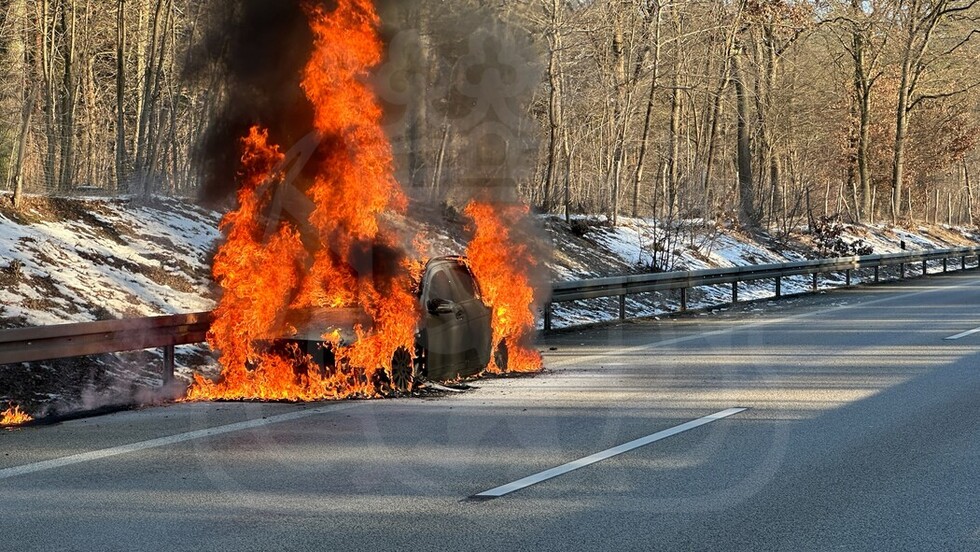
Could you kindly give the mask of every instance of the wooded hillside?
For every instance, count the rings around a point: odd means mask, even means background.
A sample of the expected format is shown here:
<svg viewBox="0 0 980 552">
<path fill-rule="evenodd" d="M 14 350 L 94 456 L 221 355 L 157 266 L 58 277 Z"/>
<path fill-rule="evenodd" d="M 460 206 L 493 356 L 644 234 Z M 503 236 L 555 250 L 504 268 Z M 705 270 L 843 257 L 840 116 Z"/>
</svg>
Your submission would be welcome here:
<svg viewBox="0 0 980 552">
<path fill-rule="evenodd" d="M 743 225 L 785 230 L 816 217 L 839 215 L 852 221 L 908 220 L 974 224 L 980 164 L 980 0 L 683 0 L 517 0 L 508 2 L 419 0 L 380 6 L 390 58 L 373 77 L 385 106 L 403 184 L 419 196 L 443 200 L 472 189 L 515 184 L 520 196 L 537 208 L 554 213 L 657 216 L 664 221 L 683 219 L 737 220 Z M 100 189 L 113 193 L 194 194 L 205 178 L 196 149 L 227 94 L 223 72 L 208 70 L 206 53 L 226 47 L 219 30 L 236 23 L 237 6 L 283 1 L 197 2 L 190 0 L 2 0 L 0 27 L 0 175 L 7 189 L 51 194 Z"/>
</svg>

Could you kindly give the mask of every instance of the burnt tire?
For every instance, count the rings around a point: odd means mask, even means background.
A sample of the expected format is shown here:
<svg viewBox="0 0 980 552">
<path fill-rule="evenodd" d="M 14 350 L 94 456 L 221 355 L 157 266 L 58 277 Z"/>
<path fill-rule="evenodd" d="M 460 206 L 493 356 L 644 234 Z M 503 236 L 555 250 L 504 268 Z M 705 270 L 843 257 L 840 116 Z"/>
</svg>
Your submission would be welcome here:
<svg viewBox="0 0 980 552">
<path fill-rule="evenodd" d="M 502 372 L 508 372 L 509 356 L 509 351 L 505 340 L 501 339 L 501 340 L 494 349 L 494 362 L 499 370 Z"/>
<path fill-rule="evenodd" d="M 394 352 L 391 363 L 391 383 L 394 390 L 402 392 L 410 391 L 414 384 L 414 365 L 411 353 L 402 346 Z"/>
</svg>

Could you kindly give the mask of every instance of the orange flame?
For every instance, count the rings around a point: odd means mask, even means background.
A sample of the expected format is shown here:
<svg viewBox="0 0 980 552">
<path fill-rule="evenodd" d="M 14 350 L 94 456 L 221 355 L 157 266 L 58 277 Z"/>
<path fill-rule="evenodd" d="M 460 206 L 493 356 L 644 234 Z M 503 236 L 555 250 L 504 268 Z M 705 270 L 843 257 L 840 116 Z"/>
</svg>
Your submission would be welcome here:
<svg viewBox="0 0 980 552">
<path fill-rule="evenodd" d="M 33 420 L 33 417 L 26 413 L 20 410 L 19 405 L 12 405 L 6 410 L 0 413 L 0 426 L 15 426 L 24 424 Z"/>
<path fill-rule="evenodd" d="M 528 215 L 528 208 L 522 205 L 498 206 L 473 200 L 464 211 L 473 221 L 474 236 L 468 247 L 467 254 L 471 268 L 481 287 L 485 302 L 492 310 L 492 342 L 496 348 L 503 341 L 506 345 L 508 359 L 507 370 L 517 372 L 538 372 L 542 367 L 542 356 L 530 346 L 535 329 L 534 294 L 529 275 L 537 267 L 537 263 L 527 246 L 514 239 L 511 229 Z M 503 367 L 497 367 L 496 355 L 492 355 L 488 372 L 500 372 Z"/>
<path fill-rule="evenodd" d="M 382 58 L 382 47 L 377 30 L 380 21 L 370 0 L 340 0 L 331 12 L 318 5 L 306 7 L 314 37 L 314 52 L 304 70 L 302 87 L 314 108 L 313 128 L 321 139 L 316 174 L 303 191 L 316 207 L 305 221 L 265 220 L 278 191 L 291 184 L 283 181 L 283 155 L 264 130 L 255 126 L 244 140 L 238 209 L 225 217 L 221 226 L 227 237 L 214 260 L 214 277 L 224 290 L 209 337 L 209 344 L 220 352 L 221 376 L 215 383 L 196 375 L 186 397 L 190 400 L 226 399 L 313 400 L 376 395 L 375 377 L 380 369 L 390 373 L 391 356 L 400 348 L 413 349 L 419 307 L 412 293 L 409 259 L 391 262 L 398 254 L 396 235 L 385 227 L 382 215 L 388 212 L 404 213 L 408 202 L 394 178 L 392 150 L 381 127 L 382 109 L 363 79 Z M 296 331 L 287 322 L 289 313 L 306 309 L 358 306 L 372 321 L 371 327 L 357 327 L 355 344 L 341 349 L 335 334 L 322 337 L 338 346 L 336 366 L 324 372 L 296 347 L 272 350 L 271 341 Z M 379 266 L 371 255 L 377 250 L 387 253 Z"/>
</svg>

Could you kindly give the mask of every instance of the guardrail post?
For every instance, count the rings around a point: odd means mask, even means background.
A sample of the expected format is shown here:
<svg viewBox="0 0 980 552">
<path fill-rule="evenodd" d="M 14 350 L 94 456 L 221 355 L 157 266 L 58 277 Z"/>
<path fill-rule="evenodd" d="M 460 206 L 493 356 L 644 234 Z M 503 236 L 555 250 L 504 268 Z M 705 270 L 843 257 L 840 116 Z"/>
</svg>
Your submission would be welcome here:
<svg viewBox="0 0 980 552">
<path fill-rule="evenodd" d="M 965 255 L 961 257 L 961 270 L 965 270 L 966 268 L 966 257 Z"/>
<path fill-rule="evenodd" d="M 781 295 L 781 277 L 777 276 L 775 279 L 775 297 L 780 299 Z"/>
<path fill-rule="evenodd" d="M 874 282 L 877 283 L 880 281 L 880 267 L 875 265 L 874 270 Z"/>
<path fill-rule="evenodd" d="M 737 281 L 732 283 L 732 304 L 738 303 L 738 283 Z"/>
<path fill-rule="evenodd" d="M 942 268 L 943 273 L 946 273 L 948 270 L 947 262 L 947 258 L 943 258 L 943 270 Z"/>
<path fill-rule="evenodd" d="M 620 320 L 626 320 L 626 295 L 619 295 L 619 316 Z"/>
<path fill-rule="evenodd" d="M 851 270 L 849 269 L 845 271 L 846 276 L 845 277 L 845 286 L 851 286 Z"/>
<path fill-rule="evenodd" d="M 172 345 L 168 345 L 163 348 L 163 384 L 167 385 L 172 382 L 174 378 L 175 360 L 175 347 Z"/>
<path fill-rule="evenodd" d="M 545 303 L 544 310 L 544 332 L 550 332 L 552 328 L 552 303 Z"/>
<path fill-rule="evenodd" d="M 900 278 L 898 279 L 904 279 L 905 277 L 905 263 L 900 263 Z"/>
<path fill-rule="evenodd" d="M 680 293 L 680 310 L 683 312 L 687 311 L 688 308 L 687 303 L 687 288 L 681 288 Z"/>
<path fill-rule="evenodd" d="M 922 272 L 923 276 L 927 275 L 928 274 L 927 270 L 928 270 L 927 266 L 927 262 L 929 261 L 923 260 L 922 263 Z"/>
<path fill-rule="evenodd" d="M 817 292 L 818 288 L 818 275 L 819 274 L 815 273 L 812 276 L 812 290 Z"/>
</svg>

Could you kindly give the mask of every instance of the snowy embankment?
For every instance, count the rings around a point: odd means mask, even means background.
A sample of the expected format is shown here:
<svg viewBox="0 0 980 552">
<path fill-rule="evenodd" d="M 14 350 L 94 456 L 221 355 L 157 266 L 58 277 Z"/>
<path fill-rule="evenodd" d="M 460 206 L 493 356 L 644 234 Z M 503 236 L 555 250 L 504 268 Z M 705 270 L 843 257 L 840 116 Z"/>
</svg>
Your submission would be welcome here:
<svg viewBox="0 0 980 552">
<path fill-rule="evenodd" d="M 162 200 L 139 204 L 123 200 L 111 201 L 40 200 L 32 198 L 23 210 L 0 209 L 0 325 L 7 327 L 43 325 L 208 310 L 214 306 L 210 285 L 209 255 L 218 237 L 216 213 L 183 202 Z"/>
<path fill-rule="evenodd" d="M 215 305 L 210 273 L 210 255 L 219 237 L 217 213 L 180 201 L 159 199 L 143 202 L 120 200 L 76 200 L 29 198 L 20 210 L 9 209 L 9 197 L 0 197 L 0 306 L 0 328 L 37 326 L 210 310 Z M 160 384 L 162 351 L 150 350 L 144 352 L 86 357 L 0 366 L 0 411 L 8 401 L 19 403 L 34 415 L 116 404 L 141 396 L 142 390 Z M 214 362 L 205 347 L 180 347 L 176 359 L 182 373 Z"/>
<path fill-rule="evenodd" d="M 801 231 L 779 239 L 766 235 L 749 235 L 743 232 L 698 221 L 673 226 L 668 230 L 651 219 L 621 219 L 615 228 L 602 219 L 579 217 L 568 224 L 556 218 L 547 219 L 547 226 L 556 248 L 552 269 L 555 280 L 587 279 L 610 275 L 692 270 L 788 262 L 817 258 L 873 253 L 877 254 L 898 252 L 903 249 L 915 250 L 970 246 L 980 244 L 980 234 L 974 229 L 943 226 L 919 226 L 912 230 L 884 225 L 856 226 L 837 224 L 824 225 L 819 232 Z M 553 319 L 555 327 L 610 320 L 618 317 L 618 299 L 597 299 L 553 305 Z M 679 292 L 659 292 L 629 296 L 626 303 L 629 316 L 655 316 L 679 310 Z M 703 286 L 689 292 L 688 308 L 697 309 L 726 304 L 731 300 L 731 286 Z M 740 301 L 774 297 L 774 282 L 763 280 L 739 284 Z M 783 280 L 782 291 L 787 295 L 811 290 L 812 281 L 810 276 L 795 276 Z M 842 274 L 818 275 L 819 286 L 825 287 L 845 284 Z M 851 282 L 856 284 L 873 277 L 873 273 L 855 272 Z"/>
<path fill-rule="evenodd" d="M 182 201 L 162 200 L 140 203 L 123 200 L 49 200 L 34 198 L 20 211 L 0 206 L 0 329 L 208 310 L 214 307 L 217 294 L 210 276 L 210 259 L 221 236 L 217 228 L 220 214 Z M 666 231 L 649 219 L 622 219 L 616 228 L 597 218 L 576 218 L 569 224 L 556 217 L 541 217 L 542 241 L 551 241 L 551 257 L 542 261 L 554 280 L 569 280 L 664 270 L 687 270 L 792 261 L 819 256 L 819 248 L 827 249 L 828 237 L 803 232 L 780 240 L 702 223 L 686 223 Z M 160 384 L 161 351 L 149 350 L 144 352 L 0 366 L 0 407 L 15 401 L 36 415 L 47 412 L 120 403 Z M 910 250 L 975 244 L 980 238 L 966 230 L 942 227 L 920 227 L 913 231 L 883 227 L 837 227 L 838 244 L 851 244 L 860 239 L 876 253 L 899 251 L 903 240 Z M 452 209 L 418 207 L 412 211 L 428 222 L 394 221 L 406 236 L 418 236 L 431 256 L 464 253 L 467 223 Z M 555 305 L 555 327 L 613 319 L 619 311 L 615 300 L 597 300 Z M 654 316 L 678 309 L 677 293 L 654 293 L 629 297 L 626 307 L 631 316 Z M 216 364 L 206 345 L 177 348 L 178 376 L 188 379 L 193 371 L 215 374 Z M 692 289 L 688 300 L 692 309 L 729 302 L 730 286 Z M 747 300 L 773 296 L 772 281 L 741 284 L 740 297 Z M 785 294 L 809 290 L 810 278 L 797 277 L 783 281 Z M 826 275 L 821 285 L 841 283 L 840 276 Z"/>
<path fill-rule="evenodd" d="M 209 261 L 219 239 L 219 213 L 180 201 L 164 199 L 142 204 L 124 200 L 33 200 L 21 211 L 0 207 L 0 328 L 29 326 L 210 310 L 216 295 L 210 276 Z M 803 232 L 779 240 L 708 224 L 686 223 L 667 231 L 653 220 L 624 218 L 615 228 L 601 218 L 576 217 L 570 226 L 558 217 L 540 217 L 554 251 L 546 263 L 553 280 L 568 280 L 667 270 L 688 270 L 795 261 L 818 256 L 819 237 Z M 932 226 L 911 230 L 882 226 L 861 227 L 839 226 L 841 240 L 848 244 L 861 240 L 876 253 L 900 252 L 903 240 L 908 249 L 924 249 L 976 244 L 980 236 L 964 229 Z M 465 223 L 454 216 L 440 223 L 403 223 L 405 234 L 422 235 L 431 255 L 459 254 L 465 251 Z M 599 301 L 555 305 L 555 321 L 558 326 L 611 318 L 618 310 Z M 675 293 L 630 297 L 627 306 L 632 315 L 655 315 L 676 309 Z M 689 304 L 694 308 L 725 303 L 731 294 L 729 286 L 699 288 L 692 293 Z M 772 282 L 743 283 L 739 296 L 747 300 L 772 296 Z M 809 277 L 788 278 L 783 284 L 786 294 L 809 290 Z M 826 286 L 839 281 L 840 275 L 824 275 Z"/>
</svg>

